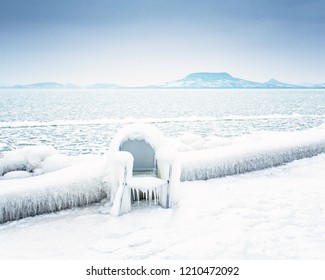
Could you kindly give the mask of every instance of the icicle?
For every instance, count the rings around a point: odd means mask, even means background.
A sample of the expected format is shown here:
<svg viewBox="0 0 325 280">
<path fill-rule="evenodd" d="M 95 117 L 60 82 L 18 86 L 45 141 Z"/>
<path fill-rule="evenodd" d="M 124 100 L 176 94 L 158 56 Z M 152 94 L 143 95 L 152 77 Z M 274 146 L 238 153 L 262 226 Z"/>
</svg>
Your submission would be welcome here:
<svg viewBox="0 0 325 280">
<path fill-rule="evenodd" d="M 151 203 L 151 195 L 150 190 L 147 190 L 148 198 L 149 206 Z"/>
<path fill-rule="evenodd" d="M 137 193 L 138 205 L 140 204 L 140 198 L 139 193 L 139 189 L 137 189 Z"/>
</svg>

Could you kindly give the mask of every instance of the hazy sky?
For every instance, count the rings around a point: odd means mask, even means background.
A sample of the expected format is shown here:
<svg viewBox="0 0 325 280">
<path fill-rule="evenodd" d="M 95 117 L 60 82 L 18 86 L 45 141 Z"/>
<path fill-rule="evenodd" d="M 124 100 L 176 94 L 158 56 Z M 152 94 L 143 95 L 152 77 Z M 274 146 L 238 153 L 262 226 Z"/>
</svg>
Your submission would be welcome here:
<svg viewBox="0 0 325 280">
<path fill-rule="evenodd" d="M 0 84 L 7 85 L 22 83 L 53 81 L 65 83 L 69 82 L 83 85 L 98 82 L 108 82 L 127 85 L 137 85 L 154 84 L 181 78 L 189 73 L 202 71 L 215 72 L 228 72 L 234 76 L 260 82 L 273 78 L 286 82 L 296 83 L 307 82 L 325 82 L 325 0 L 195 0 L 37 0 L 0 0 Z"/>
</svg>

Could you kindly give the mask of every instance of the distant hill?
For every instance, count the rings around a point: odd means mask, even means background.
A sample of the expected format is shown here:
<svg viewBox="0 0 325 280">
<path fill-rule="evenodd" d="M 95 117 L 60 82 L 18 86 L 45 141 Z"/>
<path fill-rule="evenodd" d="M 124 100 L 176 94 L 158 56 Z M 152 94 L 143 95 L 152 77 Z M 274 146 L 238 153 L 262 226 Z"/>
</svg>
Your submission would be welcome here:
<svg viewBox="0 0 325 280">
<path fill-rule="evenodd" d="M 325 83 L 320 83 L 322 84 L 318 84 L 314 85 L 315 87 L 320 88 L 325 88 Z"/>
<path fill-rule="evenodd" d="M 272 79 L 264 83 L 260 83 L 242 79 L 238 78 L 232 76 L 228 73 L 223 72 L 219 73 L 200 72 L 190 74 L 184 78 L 179 80 L 168 82 L 160 86 L 163 88 L 299 88 L 304 86 L 293 85 L 285 83 Z"/>
<path fill-rule="evenodd" d="M 38 83 L 21 85 L 16 85 L 11 88 L 20 88 L 29 89 L 27 88 L 36 89 L 46 89 L 63 88 L 77 88 L 79 87 L 73 84 L 64 84 L 53 82 L 46 82 L 42 83 Z"/>
<path fill-rule="evenodd" d="M 289 84 L 281 82 L 278 81 L 274 79 L 270 79 L 270 80 L 264 83 L 261 84 L 264 86 L 270 88 L 298 88 L 302 87 L 301 85 L 297 85 Z"/>
<path fill-rule="evenodd" d="M 75 85 L 70 83 L 66 84 L 64 84 L 53 82 L 45 82 L 43 83 L 38 83 L 19 85 L 15 85 L 10 87 L 6 87 L 6 88 L 29 89 L 71 89 L 76 88 L 74 89 L 81 88 L 100 89 L 120 88 L 121 86 L 113 84 L 105 83 L 98 83 L 82 87 L 82 86 Z"/>
</svg>

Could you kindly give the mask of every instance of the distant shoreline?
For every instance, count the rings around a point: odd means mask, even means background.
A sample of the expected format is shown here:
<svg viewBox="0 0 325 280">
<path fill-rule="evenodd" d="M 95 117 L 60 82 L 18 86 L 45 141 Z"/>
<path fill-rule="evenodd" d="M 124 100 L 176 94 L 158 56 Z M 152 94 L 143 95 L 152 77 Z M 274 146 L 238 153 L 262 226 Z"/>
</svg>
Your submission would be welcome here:
<svg viewBox="0 0 325 280">
<path fill-rule="evenodd" d="M 325 89 L 325 83 L 315 84 L 290 84 L 271 79 L 266 82 L 255 82 L 235 77 L 225 72 L 220 72 L 216 73 L 212 72 L 198 72 L 187 75 L 185 78 L 157 85 L 139 86 L 126 86 L 109 83 L 99 83 L 83 86 L 76 85 L 71 83 L 43 82 L 28 84 L 20 84 L 9 86 L 0 86 L 0 89 Z"/>
</svg>

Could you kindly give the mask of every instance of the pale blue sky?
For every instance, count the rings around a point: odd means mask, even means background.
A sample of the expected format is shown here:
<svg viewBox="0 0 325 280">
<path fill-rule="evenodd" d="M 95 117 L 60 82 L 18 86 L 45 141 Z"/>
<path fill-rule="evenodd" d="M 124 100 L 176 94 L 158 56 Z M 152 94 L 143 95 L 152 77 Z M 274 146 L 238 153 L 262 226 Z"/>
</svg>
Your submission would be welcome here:
<svg viewBox="0 0 325 280">
<path fill-rule="evenodd" d="M 7 85 L 22 83 L 53 81 L 65 83 L 69 82 L 83 85 L 98 82 L 108 82 L 127 85 L 143 85 L 159 83 L 180 78 L 192 72 L 206 71 L 215 72 L 226 72 L 242 78 L 261 82 L 273 78 L 292 83 L 311 82 L 325 82 L 325 0 L 245 0 L 199 0 L 195 1 L 185 0 L 55 0 L 0 0 L 0 84 Z"/>
</svg>

